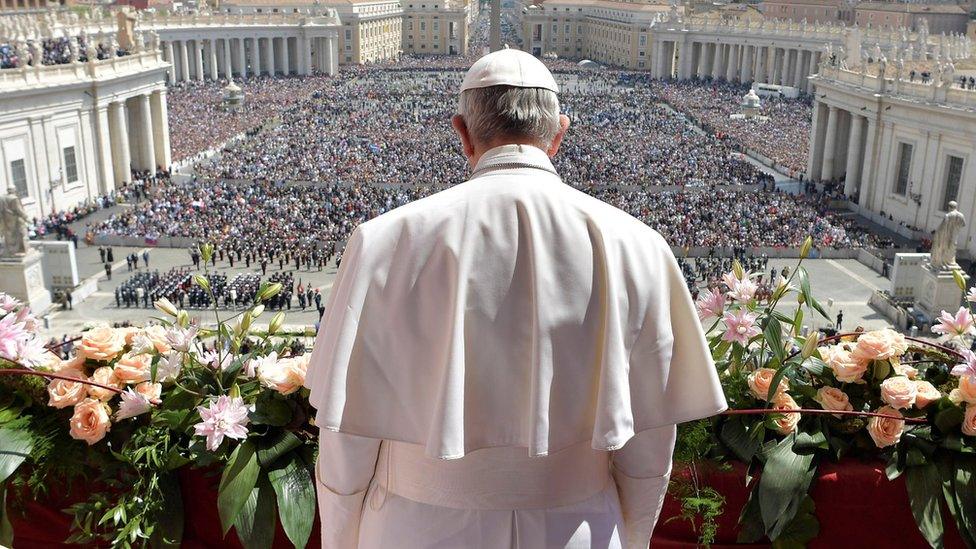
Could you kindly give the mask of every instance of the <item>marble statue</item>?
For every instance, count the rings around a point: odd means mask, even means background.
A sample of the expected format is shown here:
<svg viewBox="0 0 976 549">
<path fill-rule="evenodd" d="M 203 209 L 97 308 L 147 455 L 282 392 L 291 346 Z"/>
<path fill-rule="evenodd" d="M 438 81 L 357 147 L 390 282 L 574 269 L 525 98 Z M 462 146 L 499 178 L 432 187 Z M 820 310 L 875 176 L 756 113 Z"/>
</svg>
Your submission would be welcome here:
<svg viewBox="0 0 976 549">
<path fill-rule="evenodd" d="M 951 87 L 954 81 L 955 77 L 955 68 L 953 63 L 949 59 L 944 68 L 941 74 L 942 80 L 944 87 Z"/>
<path fill-rule="evenodd" d="M 26 226 L 31 221 L 24 210 L 19 196 L 17 196 L 15 187 L 11 186 L 7 188 L 7 193 L 0 201 L 0 226 L 3 230 L 4 248 L 3 257 L 15 257 L 25 255 L 28 250 Z"/>
<path fill-rule="evenodd" d="M 886 74 L 887 66 L 887 59 L 883 54 L 878 60 L 878 78 L 884 79 Z"/>
<path fill-rule="evenodd" d="M 957 210 L 957 205 L 956 201 L 949 201 L 949 211 L 935 232 L 932 240 L 931 257 L 930 264 L 938 270 L 957 266 L 956 257 L 957 246 L 956 242 L 958 235 L 966 225 L 965 216 Z"/>
</svg>

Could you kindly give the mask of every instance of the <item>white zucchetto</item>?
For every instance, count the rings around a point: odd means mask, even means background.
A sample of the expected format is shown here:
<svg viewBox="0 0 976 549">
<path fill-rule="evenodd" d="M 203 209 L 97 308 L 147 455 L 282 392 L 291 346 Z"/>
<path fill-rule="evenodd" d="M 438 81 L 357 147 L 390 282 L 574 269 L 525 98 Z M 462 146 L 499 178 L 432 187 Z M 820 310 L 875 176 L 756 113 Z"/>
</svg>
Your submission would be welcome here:
<svg viewBox="0 0 976 549">
<path fill-rule="evenodd" d="M 482 88 L 501 85 L 524 88 L 540 88 L 559 93 L 559 88 L 553 76 L 547 67 L 538 59 L 530 54 L 520 50 L 506 48 L 486 55 L 477 60 L 467 72 L 461 86 L 461 92 L 469 89 Z"/>
</svg>

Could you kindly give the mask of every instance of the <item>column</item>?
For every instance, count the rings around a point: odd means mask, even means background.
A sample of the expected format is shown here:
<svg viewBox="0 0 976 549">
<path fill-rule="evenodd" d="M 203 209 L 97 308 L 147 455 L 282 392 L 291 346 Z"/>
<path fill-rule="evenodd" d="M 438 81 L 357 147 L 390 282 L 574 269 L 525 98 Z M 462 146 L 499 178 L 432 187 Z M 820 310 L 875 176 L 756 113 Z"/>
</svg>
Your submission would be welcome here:
<svg viewBox="0 0 976 549">
<path fill-rule="evenodd" d="M 848 146 L 844 194 L 850 196 L 856 194 L 860 186 L 859 180 L 861 163 L 861 145 L 863 126 L 865 121 L 865 117 L 851 113 L 851 127 Z"/>
<path fill-rule="evenodd" d="M 239 76 L 242 78 L 246 78 L 248 74 L 246 57 L 245 44 L 245 39 L 241 38 L 237 38 L 236 40 L 238 47 Z"/>
<path fill-rule="evenodd" d="M 155 171 L 155 148 L 152 115 L 150 105 L 150 96 L 147 94 L 138 95 L 139 113 L 140 136 L 139 145 L 140 149 L 139 158 L 141 164 L 138 169 Z"/>
<path fill-rule="evenodd" d="M 708 56 L 707 44 L 703 42 L 698 43 L 698 60 L 695 77 L 702 78 L 706 75 L 707 62 Z"/>
<path fill-rule="evenodd" d="M 309 38 L 303 36 L 298 39 L 297 45 L 299 58 L 299 68 L 298 73 L 302 75 L 309 75 L 313 73 L 311 55 L 311 42 Z"/>
<path fill-rule="evenodd" d="M 174 50 L 172 41 L 167 41 L 165 44 L 165 55 L 166 59 L 171 65 L 167 72 L 167 80 L 170 85 L 176 84 L 177 79 L 176 71 L 177 65 L 177 61 L 174 55 Z"/>
<path fill-rule="evenodd" d="M 110 104 L 109 111 L 114 172 L 116 185 L 130 181 L 131 177 L 131 161 L 128 135 L 125 116 L 125 101 L 118 101 Z"/>
<path fill-rule="evenodd" d="M 166 100 L 166 90 L 162 89 L 153 92 L 150 98 L 150 105 L 152 124 L 152 139 L 154 147 L 154 156 L 155 164 L 164 168 L 168 169 L 171 163 L 171 154 L 168 121 L 168 110 Z"/>
<path fill-rule="evenodd" d="M 803 50 L 795 50 L 796 55 L 793 74 L 793 86 L 801 89 L 805 79 L 803 78 L 804 52 Z"/>
<path fill-rule="evenodd" d="M 752 58 L 751 53 L 754 46 L 742 45 L 742 58 L 740 64 L 740 82 L 745 83 L 749 82 L 752 77 Z"/>
<path fill-rule="evenodd" d="M 831 181 L 834 177 L 834 166 L 836 142 L 836 131 L 838 114 L 837 113 L 837 107 L 833 106 L 828 106 L 828 117 L 825 135 L 821 181 Z"/>
<path fill-rule="evenodd" d="M 737 76 L 738 71 L 737 69 L 739 60 L 738 59 L 739 45 L 733 45 L 731 44 L 727 46 L 727 55 L 725 77 L 726 81 L 732 82 Z"/>
<path fill-rule="evenodd" d="M 97 148 L 98 153 L 97 164 L 99 175 L 99 193 L 104 195 L 116 188 L 116 182 L 113 163 L 113 154 L 111 143 L 109 117 L 109 110 L 108 106 L 97 106 L 95 116 Z"/>
<path fill-rule="evenodd" d="M 180 57 L 181 64 L 180 65 L 181 81 L 186 82 L 190 80 L 190 73 L 189 56 L 187 42 L 184 40 L 179 41 Z"/>
<path fill-rule="evenodd" d="M 337 40 L 331 37 L 323 39 L 325 47 L 325 72 L 330 76 L 335 76 L 337 69 L 337 61 L 338 49 L 336 45 Z"/>
<path fill-rule="evenodd" d="M 204 80 L 203 55 L 203 41 L 198 39 L 194 41 L 194 66 L 196 73 L 195 75 L 197 80 L 202 81 Z"/>
<path fill-rule="evenodd" d="M 755 80 L 761 82 L 767 82 L 766 73 L 766 66 L 768 58 L 768 53 L 766 47 L 762 46 L 759 46 L 756 51 L 756 73 Z"/>
<path fill-rule="evenodd" d="M 490 20 L 489 41 L 490 51 L 496 51 L 501 49 L 501 0 L 490 0 Z"/>
<path fill-rule="evenodd" d="M 824 108 L 823 104 L 818 100 L 814 99 L 811 122 L 811 129 L 809 141 L 809 148 L 806 175 L 807 180 L 812 181 L 819 181 L 822 166 L 824 122 L 822 121 Z"/>
<path fill-rule="evenodd" d="M 282 65 L 281 70 L 282 74 L 287 75 L 291 73 L 290 65 L 289 40 L 288 36 L 281 39 L 282 40 L 281 57 L 282 61 Z"/>
<path fill-rule="evenodd" d="M 861 188 L 858 199 L 858 204 L 862 207 L 869 209 L 872 207 L 873 181 L 874 174 L 873 169 L 877 139 L 877 130 L 876 115 L 871 115 L 867 121 L 867 129 L 865 137 L 864 160 L 861 171 L 860 184 Z"/>
<path fill-rule="evenodd" d="M 259 38 L 255 37 L 251 39 L 251 73 L 256 76 L 260 76 L 261 72 L 260 46 L 260 42 Z"/>
<path fill-rule="evenodd" d="M 208 41 L 209 45 L 209 51 L 210 79 L 214 81 L 218 80 L 219 76 L 218 71 L 217 39 L 211 39 Z"/>
<path fill-rule="evenodd" d="M 231 51 L 231 39 L 225 39 L 221 41 L 223 45 L 224 69 L 224 76 L 229 80 L 233 77 L 233 67 Z"/>
<path fill-rule="evenodd" d="M 273 77 L 276 72 L 276 62 L 275 57 L 274 38 L 270 36 L 267 40 L 267 49 L 268 71 L 268 75 Z"/>
<path fill-rule="evenodd" d="M 724 70 L 722 66 L 723 59 L 724 45 L 716 43 L 713 47 L 712 66 L 711 74 L 713 80 L 716 80 L 724 74 Z"/>
</svg>

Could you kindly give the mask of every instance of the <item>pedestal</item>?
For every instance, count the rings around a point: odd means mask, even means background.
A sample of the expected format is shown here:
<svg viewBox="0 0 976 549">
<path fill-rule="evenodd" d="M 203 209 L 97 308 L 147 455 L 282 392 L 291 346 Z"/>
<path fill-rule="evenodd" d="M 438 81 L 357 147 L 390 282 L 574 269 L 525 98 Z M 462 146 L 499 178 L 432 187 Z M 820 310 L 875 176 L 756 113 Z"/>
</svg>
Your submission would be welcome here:
<svg viewBox="0 0 976 549">
<path fill-rule="evenodd" d="M 929 264 L 922 269 L 921 282 L 921 290 L 916 299 L 915 307 L 922 310 L 932 319 L 937 318 L 943 310 L 954 314 L 962 302 L 963 293 L 955 281 L 951 269 L 937 269 Z"/>
<path fill-rule="evenodd" d="M 51 304 L 51 296 L 44 283 L 44 274 L 42 264 L 42 254 L 32 249 L 27 255 L 13 258 L 8 257 L 0 259 L 0 290 L 28 304 L 34 313 L 40 315 L 46 312 Z"/>
</svg>

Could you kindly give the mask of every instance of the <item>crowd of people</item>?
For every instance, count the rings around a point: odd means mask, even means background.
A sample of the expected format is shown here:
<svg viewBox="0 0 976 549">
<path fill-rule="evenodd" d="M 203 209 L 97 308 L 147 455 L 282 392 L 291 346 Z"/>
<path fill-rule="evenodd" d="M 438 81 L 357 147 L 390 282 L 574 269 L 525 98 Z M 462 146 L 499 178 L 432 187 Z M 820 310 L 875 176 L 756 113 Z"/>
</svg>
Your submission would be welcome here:
<svg viewBox="0 0 976 549">
<path fill-rule="evenodd" d="M 88 43 L 92 42 L 98 59 L 107 59 L 113 55 L 113 48 L 118 56 L 128 55 L 128 51 L 119 47 L 115 44 L 111 44 L 84 35 L 75 37 L 63 36 L 38 40 L 30 39 L 18 43 L 10 42 L 0 43 L 0 69 L 6 69 L 25 66 L 52 65 L 71 63 L 73 58 L 81 62 L 86 62 L 88 58 Z"/>
<path fill-rule="evenodd" d="M 710 82 L 665 80 L 651 80 L 649 85 L 655 94 L 696 121 L 725 142 L 736 147 L 755 151 L 767 157 L 786 170 L 795 175 L 805 172 L 809 146 L 809 138 L 811 127 L 812 105 L 809 96 L 804 96 L 794 99 L 772 96 L 762 97 L 760 111 L 762 118 L 732 118 L 731 114 L 740 114 L 742 101 L 749 88 L 745 85 L 714 81 Z"/>
</svg>

